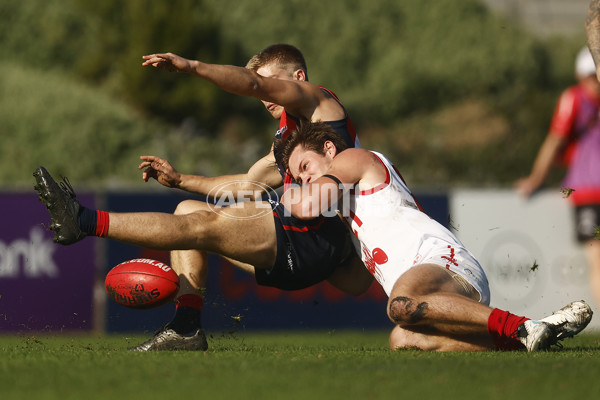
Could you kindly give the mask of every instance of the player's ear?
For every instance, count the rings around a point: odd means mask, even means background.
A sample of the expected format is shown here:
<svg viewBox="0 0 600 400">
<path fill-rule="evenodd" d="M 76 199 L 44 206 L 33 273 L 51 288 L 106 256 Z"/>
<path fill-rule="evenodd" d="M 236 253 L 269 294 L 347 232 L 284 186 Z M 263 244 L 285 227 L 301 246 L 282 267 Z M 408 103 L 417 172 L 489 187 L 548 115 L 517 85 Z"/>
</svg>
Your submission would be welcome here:
<svg viewBox="0 0 600 400">
<path fill-rule="evenodd" d="M 293 77 L 296 80 L 302 81 L 306 81 L 306 74 L 304 70 L 300 69 L 299 69 L 295 71 L 294 70 Z"/>
<path fill-rule="evenodd" d="M 327 140 L 324 144 L 324 152 L 325 156 L 330 158 L 332 159 L 336 156 L 337 152 L 337 149 L 335 145 L 332 141 Z"/>
</svg>

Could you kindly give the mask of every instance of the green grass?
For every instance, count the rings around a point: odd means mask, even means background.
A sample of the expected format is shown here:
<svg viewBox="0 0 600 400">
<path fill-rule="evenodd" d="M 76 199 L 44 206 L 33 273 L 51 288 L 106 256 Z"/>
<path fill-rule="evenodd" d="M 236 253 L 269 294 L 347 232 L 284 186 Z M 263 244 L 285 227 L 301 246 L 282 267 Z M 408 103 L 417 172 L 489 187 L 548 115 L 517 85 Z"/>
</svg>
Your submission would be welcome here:
<svg viewBox="0 0 600 400">
<path fill-rule="evenodd" d="M 24 399 L 150 399 L 373 399 L 401 398 L 406 399 L 537 399 L 541 398 L 582 399 L 598 398 L 600 383 L 596 378 L 600 365 L 600 333 L 585 334 L 565 342 L 562 350 L 534 353 L 514 352 L 456 353 L 430 353 L 413 350 L 391 352 L 386 348 L 387 332 L 315 332 L 273 333 L 215 334 L 209 338 L 211 349 L 207 352 L 132 353 L 125 350 L 145 337 L 128 335 L 90 336 L 0 336 L 0 396 L 1 400 Z"/>
</svg>

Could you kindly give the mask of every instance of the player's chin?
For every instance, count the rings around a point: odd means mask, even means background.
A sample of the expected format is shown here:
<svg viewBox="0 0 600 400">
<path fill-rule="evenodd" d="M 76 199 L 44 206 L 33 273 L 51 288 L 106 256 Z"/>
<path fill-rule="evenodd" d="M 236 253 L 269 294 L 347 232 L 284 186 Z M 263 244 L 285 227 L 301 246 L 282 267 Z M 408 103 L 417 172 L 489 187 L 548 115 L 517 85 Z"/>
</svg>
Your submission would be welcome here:
<svg viewBox="0 0 600 400">
<path fill-rule="evenodd" d="M 280 119 L 282 115 L 283 111 L 283 108 L 279 107 L 276 108 L 272 110 L 268 110 L 274 119 Z"/>
</svg>

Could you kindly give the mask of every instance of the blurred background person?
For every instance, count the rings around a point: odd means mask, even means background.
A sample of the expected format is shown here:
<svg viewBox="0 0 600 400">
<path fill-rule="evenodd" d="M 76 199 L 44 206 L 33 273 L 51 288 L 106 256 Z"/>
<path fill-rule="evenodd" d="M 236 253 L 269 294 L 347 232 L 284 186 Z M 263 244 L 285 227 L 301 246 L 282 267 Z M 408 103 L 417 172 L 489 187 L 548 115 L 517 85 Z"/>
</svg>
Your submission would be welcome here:
<svg viewBox="0 0 600 400">
<path fill-rule="evenodd" d="M 596 76 L 596 67 L 589 49 L 585 46 L 577 55 L 575 65 L 575 76 L 578 83 L 566 89 L 561 95 L 557 103 L 548 134 L 538 152 L 530 174 L 516 182 L 518 192 L 528 199 L 543 183 L 552 167 L 558 164 L 566 167 L 567 171 L 562 184 L 565 195 L 573 206 L 575 214 L 575 228 L 578 242 L 584 246 L 589 268 L 591 289 L 595 297 L 596 305 L 600 307 L 600 240 L 597 236 L 600 223 L 600 123 L 599 119 L 600 101 L 600 84 Z"/>
</svg>

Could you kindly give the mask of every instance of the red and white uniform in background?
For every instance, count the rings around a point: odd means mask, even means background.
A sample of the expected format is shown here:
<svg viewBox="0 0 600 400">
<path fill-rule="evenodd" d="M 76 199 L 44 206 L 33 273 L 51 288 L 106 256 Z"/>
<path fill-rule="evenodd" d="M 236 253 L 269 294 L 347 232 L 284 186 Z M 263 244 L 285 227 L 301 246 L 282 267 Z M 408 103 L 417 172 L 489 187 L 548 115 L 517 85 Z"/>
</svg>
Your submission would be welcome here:
<svg viewBox="0 0 600 400">
<path fill-rule="evenodd" d="M 423 212 L 398 172 L 388 159 L 376 152 L 371 152 L 377 156 L 387 172 L 385 182 L 369 190 L 352 190 L 346 203 L 340 209 L 360 243 L 355 245 L 365 265 L 389 296 L 396 281 L 405 272 L 415 265 L 429 263 L 436 264 L 455 272 L 469 282 L 480 293 L 480 303 L 489 304 L 490 298 L 489 286 L 485 273 L 476 259 L 450 231 Z"/>
<path fill-rule="evenodd" d="M 574 189 L 569 198 L 574 205 L 600 204 L 600 97 L 587 91 L 583 85 L 579 84 L 571 87 L 563 92 L 557 103 L 550 128 L 550 134 L 563 138 L 567 141 L 567 145 L 562 155 L 562 163 L 568 167 L 568 171 L 563 182 L 563 187 Z"/>
</svg>

